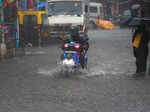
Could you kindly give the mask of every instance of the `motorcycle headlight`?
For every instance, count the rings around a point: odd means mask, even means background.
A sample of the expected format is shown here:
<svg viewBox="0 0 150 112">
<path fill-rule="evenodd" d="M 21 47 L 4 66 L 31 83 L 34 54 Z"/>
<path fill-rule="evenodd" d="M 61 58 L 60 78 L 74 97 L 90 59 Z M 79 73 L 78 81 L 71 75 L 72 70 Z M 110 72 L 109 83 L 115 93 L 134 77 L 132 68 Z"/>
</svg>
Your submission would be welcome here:
<svg viewBox="0 0 150 112">
<path fill-rule="evenodd" d="M 74 66 L 75 64 L 74 60 L 72 59 L 66 59 L 64 60 L 63 61 L 63 65 Z"/>
</svg>

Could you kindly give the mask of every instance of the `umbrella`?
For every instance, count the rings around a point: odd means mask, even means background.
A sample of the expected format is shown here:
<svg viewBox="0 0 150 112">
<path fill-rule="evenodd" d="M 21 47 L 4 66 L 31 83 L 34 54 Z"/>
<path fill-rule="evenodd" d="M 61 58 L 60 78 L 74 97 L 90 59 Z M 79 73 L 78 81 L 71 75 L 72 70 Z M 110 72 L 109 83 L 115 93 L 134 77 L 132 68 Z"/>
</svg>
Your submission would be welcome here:
<svg viewBox="0 0 150 112">
<path fill-rule="evenodd" d="M 38 4 L 37 8 L 40 9 L 46 6 L 46 2 L 40 2 L 42 3 Z"/>
</svg>

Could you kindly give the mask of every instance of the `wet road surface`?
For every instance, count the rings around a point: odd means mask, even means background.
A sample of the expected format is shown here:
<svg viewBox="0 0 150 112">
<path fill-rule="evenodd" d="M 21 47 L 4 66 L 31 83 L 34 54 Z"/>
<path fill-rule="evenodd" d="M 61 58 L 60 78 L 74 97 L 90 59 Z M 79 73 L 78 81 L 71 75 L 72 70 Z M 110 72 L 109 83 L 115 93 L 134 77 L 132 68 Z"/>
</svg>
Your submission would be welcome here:
<svg viewBox="0 0 150 112">
<path fill-rule="evenodd" d="M 130 78 L 131 74 L 135 73 L 135 67 L 131 44 L 131 35 L 129 29 L 117 29 L 115 30 L 98 30 L 89 32 L 90 42 L 90 46 L 88 54 L 89 58 L 88 64 L 89 68 L 88 73 L 82 73 L 69 77 L 63 77 L 59 71 L 59 65 L 58 67 L 60 53 L 59 44 L 52 44 L 46 47 L 38 48 L 26 49 L 26 56 L 22 57 L 17 57 L 0 62 L 0 112 L 149 112 L 150 108 L 150 90 L 149 86 L 150 84 L 150 80 L 149 76 L 143 79 L 138 79 L 138 80 Z"/>
</svg>

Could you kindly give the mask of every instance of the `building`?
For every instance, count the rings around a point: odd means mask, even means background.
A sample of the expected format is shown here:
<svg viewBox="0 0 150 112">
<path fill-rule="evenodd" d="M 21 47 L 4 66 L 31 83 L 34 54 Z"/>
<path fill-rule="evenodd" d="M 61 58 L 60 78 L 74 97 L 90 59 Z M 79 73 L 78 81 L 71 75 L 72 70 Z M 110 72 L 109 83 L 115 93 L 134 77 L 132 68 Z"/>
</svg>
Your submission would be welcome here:
<svg viewBox="0 0 150 112">
<path fill-rule="evenodd" d="M 117 16 L 120 14 L 121 14 L 126 10 L 131 10 L 132 5 L 135 4 L 140 4 L 142 7 L 144 11 L 144 13 L 146 17 L 150 17 L 150 12 L 149 14 L 150 10 L 150 0 L 99 0 L 99 2 L 101 2 L 104 6 L 105 16 L 108 18 L 112 17 Z"/>
</svg>

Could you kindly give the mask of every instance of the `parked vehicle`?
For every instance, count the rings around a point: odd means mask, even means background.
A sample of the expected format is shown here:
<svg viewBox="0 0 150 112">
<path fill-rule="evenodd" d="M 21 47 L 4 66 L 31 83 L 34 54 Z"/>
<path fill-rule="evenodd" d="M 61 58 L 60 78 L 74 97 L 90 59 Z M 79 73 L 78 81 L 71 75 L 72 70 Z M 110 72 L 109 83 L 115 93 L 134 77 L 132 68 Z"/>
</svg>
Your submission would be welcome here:
<svg viewBox="0 0 150 112">
<path fill-rule="evenodd" d="M 19 23 L 19 33 L 20 37 L 19 39 L 20 47 L 24 47 L 30 44 L 31 47 L 31 45 L 34 46 L 39 46 L 41 43 L 40 31 L 39 31 L 41 27 L 42 25 L 43 27 L 43 23 L 44 25 L 46 21 L 47 15 L 45 11 L 18 11 Z"/>
<path fill-rule="evenodd" d="M 90 17 L 89 18 L 89 25 L 88 25 L 90 29 L 93 29 L 98 27 L 98 19 L 104 19 L 103 5 L 100 3 L 90 2 L 90 6 L 89 11 L 90 9 L 89 13 Z"/>
<path fill-rule="evenodd" d="M 87 33 L 88 29 L 87 29 L 89 14 L 89 9 L 88 11 L 89 5 L 89 0 L 47 0 L 46 11 L 48 14 L 48 20 L 49 30 L 51 33 L 51 37 L 60 37 L 60 36 L 65 30 L 67 34 L 67 28 L 68 27 L 73 26 L 71 27 L 76 27 L 76 26 L 80 28 L 80 32 L 79 30 L 80 35 L 87 35 Z M 64 29 L 64 25 L 65 27 L 66 29 Z"/>
</svg>

